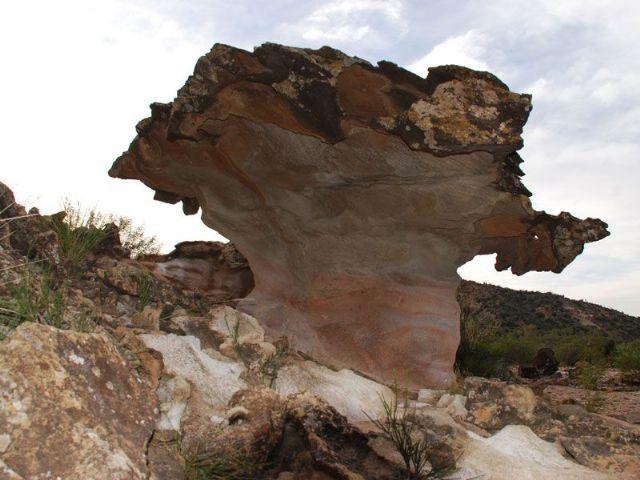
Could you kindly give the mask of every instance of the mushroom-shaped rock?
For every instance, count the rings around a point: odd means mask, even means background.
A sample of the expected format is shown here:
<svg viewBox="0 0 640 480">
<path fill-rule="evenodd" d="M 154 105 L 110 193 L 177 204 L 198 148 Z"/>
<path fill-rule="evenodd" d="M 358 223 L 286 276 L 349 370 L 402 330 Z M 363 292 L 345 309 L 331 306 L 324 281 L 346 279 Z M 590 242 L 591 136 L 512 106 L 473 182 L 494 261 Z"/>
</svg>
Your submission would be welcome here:
<svg viewBox="0 0 640 480">
<path fill-rule="evenodd" d="M 497 253 L 497 267 L 519 275 L 531 270 L 560 271 L 583 250 L 583 244 L 607 236 L 606 224 L 599 220 L 580 220 L 565 212 L 556 217 L 532 209 L 519 167 L 522 129 L 531 109 L 531 96 L 514 93 L 492 74 L 449 65 L 430 69 L 426 80 L 389 62 L 370 63 L 325 46 L 315 51 L 265 43 L 251 52 L 218 44 L 197 62 L 194 72 L 172 103 L 151 105 L 151 116 L 137 124 L 137 137 L 109 171 L 115 178 L 138 179 L 155 190 L 158 201 L 183 202 L 185 213 L 195 213 L 201 206 L 203 222 L 233 241 L 252 269 L 256 286 L 238 307 L 261 320 L 270 335 L 292 336 L 297 348 L 330 364 L 355 369 L 383 381 L 397 381 L 408 386 L 444 386 L 453 379 L 452 367 L 459 339 L 459 309 L 455 295 L 459 280 L 456 269 L 479 254 Z"/>
</svg>

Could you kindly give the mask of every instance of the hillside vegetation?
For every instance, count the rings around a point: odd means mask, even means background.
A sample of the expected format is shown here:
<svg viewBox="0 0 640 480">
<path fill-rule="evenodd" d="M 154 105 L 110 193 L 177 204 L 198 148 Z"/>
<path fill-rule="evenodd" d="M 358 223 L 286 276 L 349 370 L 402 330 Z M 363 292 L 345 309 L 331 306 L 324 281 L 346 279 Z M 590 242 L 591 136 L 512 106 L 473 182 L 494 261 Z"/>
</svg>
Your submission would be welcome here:
<svg viewBox="0 0 640 480">
<path fill-rule="evenodd" d="M 640 329 L 640 319 L 615 310 L 579 300 L 572 300 L 556 294 L 516 290 L 468 281 L 463 281 L 457 293 L 461 308 L 461 342 L 457 357 L 457 367 L 462 373 L 487 376 L 507 376 L 510 365 L 529 363 L 539 349 L 545 347 L 553 349 L 561 364 L 574 365 L 580 362 L 598 366 L 612 364 L 624 369 L 640 369 L 639 349 Z"/>
</svg>

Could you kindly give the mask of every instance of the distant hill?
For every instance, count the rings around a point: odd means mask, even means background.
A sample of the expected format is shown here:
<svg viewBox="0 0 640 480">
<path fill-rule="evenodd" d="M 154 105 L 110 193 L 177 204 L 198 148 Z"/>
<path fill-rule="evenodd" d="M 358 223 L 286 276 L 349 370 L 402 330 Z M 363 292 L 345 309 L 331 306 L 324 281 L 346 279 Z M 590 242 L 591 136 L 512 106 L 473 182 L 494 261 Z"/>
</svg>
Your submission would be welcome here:
<svg viewBox="0 0 640 480">
<path fill-rule="evenodd" d="M 510 332 L 528 325 L 536 326 L 541 332 L 570 327 L 577 331 L 606 334 L 618 343 L 640 338 L 640 318 L 628 315 L 618 311 L 580 300 L 573 300 L 557 294 L 515 290 L 487 284 L 482 284 L 471 281 L 462 281 L 457 295 L 462 311 L 484 321 L 497 320 L 500 332 Z"/>
</svg>

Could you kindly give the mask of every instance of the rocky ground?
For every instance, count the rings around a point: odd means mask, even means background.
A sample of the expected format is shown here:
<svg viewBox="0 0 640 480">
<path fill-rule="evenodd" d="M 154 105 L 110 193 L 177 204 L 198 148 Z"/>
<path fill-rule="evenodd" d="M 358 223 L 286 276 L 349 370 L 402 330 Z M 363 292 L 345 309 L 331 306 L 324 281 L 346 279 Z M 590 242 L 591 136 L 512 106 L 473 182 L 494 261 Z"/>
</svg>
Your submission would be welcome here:
<svg viewBox="0 0 640 480">
<path fill-rule="evenodd" d="M 195 242 L 180 244 L 172 254 L 131 257 L 114 228 L 106 227 L 99 243 L 77 259 L 68 250 L 69 243 L 52 225 L 56 217 L 45 217 L 16 205 L 9 190 L 0 183 L 0 315 L 3 340 L 0 344 L 0 479 L 317 479 L 394 479 L 423 477 L 407 475 L 405 462 L 386 428 L 394 418 L 425 453 L 424 477 L 459 479 L 571 479 L 640 478 L 640 391 L 628 379 L 613 371 L 602 377 L 598 393 L 579 388 L 571 369 L 541 379 L 510 382 L 476 377 L 461 378 L 456 389 L 402 391 L 375 382 L 351 370 L 332 368 L 300 353 L 288 337 L 266 338 L 260 321 L 233 308 L 251 289 L 253 280 L 246 261 L 230 244 Z"/>
</svg>

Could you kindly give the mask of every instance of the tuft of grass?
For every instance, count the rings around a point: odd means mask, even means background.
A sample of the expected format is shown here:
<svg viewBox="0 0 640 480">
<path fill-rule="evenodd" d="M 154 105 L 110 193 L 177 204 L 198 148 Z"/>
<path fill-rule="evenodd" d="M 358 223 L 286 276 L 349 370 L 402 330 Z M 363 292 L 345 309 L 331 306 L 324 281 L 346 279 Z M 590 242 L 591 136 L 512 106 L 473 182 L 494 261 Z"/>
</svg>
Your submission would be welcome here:
<svg viewBox="0 0 640 480">
<path fill-rule="evenodd" d="M 388 401 L 383 395 L 379 394 L 380 401 L 384 412 L 383 418 L 379 419 L 371 417 L 365 412 L 366 416 L 382 431 L 384 436 L 392 443 L 402 458 L 405 465 L 405 479 L 410 480 L 421 480 L 427 477 L 428 472 L 424 472 L 429 464 L 430 445 L 419 431 L 418 426 L 413 420 L 415 416 L 415 411 L 411 413 L 406 408 L 400 409 L 398 402 L 397 388 L 394 388 L 395 394 L 393 400 Z"/>
<path fill-rule="evenodd" d="M 64 314 L 66 307 L 66 296 L 63 288 L 56 288 L 47 274 L 43 275 L 37 279 L 33 279 L 27 272 L 18 283 L 10 286 L 10 298 L 0 298 L 0 324 L 3 328 L 0 335 L 2 339 L 12 330 L 22 323 L 28 321 L 41 323 L 53 326 L 57 328 L 62 328 L 64 324 Z"/>
<path fill-rule="evenodd" d="M 84 211 L 79 207 L 75 207 L 67 200 L 63 201 L 64 216 L 52 216 L 51 225 L 58 239 L 60 256 L 63 263 L 68 269 L 78 269 L 91 252 L 92 254 L 107 237 L 107 232 L 102 224 L 100 226 L 100 217 L 95 209 Z"/>
<path fill-rule="evenodd" d="M 640 338 L 633 341 L 617 345 L 614 351 L 613 357 L 615 366 L 624 371 L 634 371 L 632 370 L 640 371 Z"/>
<path fill-rule="evenodd" d="M 255 480 L 256 476 L 250 471 L 254 469 L 248 469 L 244 462 L 237 457 L 228 455 L 226 456 L 210 456 L 206 455 L 199 455 L 194 458 L 187 461 L 187 478 L 190 480 Z"/>
<path fill-rule="evenodd" d="M 228 452 L 215 454 L 207 452 L 200 446 L 196 447 L 196 452 L 192 454 L 186 454 L 183 450 L 181 439 L 178 437 L 175 442 L 180 454 L 185 459 L 185 471 L 187 480 L 254 480 L 258 478 L 262 478 L 260 474 L 268 465 L 264 462 L 258 462 L 248 458 L 240 452 Z"/>
<path fill-rule="evenodd" d="M 234 351 L 239 359 L 241 360 L 245 368 L 249 369 L 250 360 L 243 349 L 239 339 L 240 337 L 240 322 L 237 320 L 231 327 L 225 316 L 225 324 L 230 337 L 232 341 Z"/>
<path fill-rule="evenodd" d="M 156 294 L 157 286 L 154 278 L 152 274 L 148 272 L 142 272 L 136 276 L 135 281 L 137 285 L 138 299 L 138 306 L 141 311 L 150 303 Z"/>
<path fill-rule="evenodd" d="M 79 313 L 73 320 L 73 329 L 79 332 L 86 333 L 90 333 L 94 332 L 96 328 L 96 324 L 92 312 L 87 308 L 83 308 Z"/>
<path fill-rule="evenodd" d="M 69 199 L 63 199 L 62 206 L 64 216 L 54 216 L 51 221 L 53 229 L 56 233 L 60 247 L 60 254 L 65 265 L 74 268 L 79 266 L 91 252 L 95 251 L 108 235 L 108 225 L 115 224 L 118 229 L 121 242 L 124 248 L 128 249 L 134 257 L 141 255 L 158 253 L 160 245 L 156 237 L 146 235 L 144 226 L 134 224 L 133 220 L 127 217 L 101 213 L 96 208 L 84 209 L 78 204 L 74 204 Z"/>
</svg>

